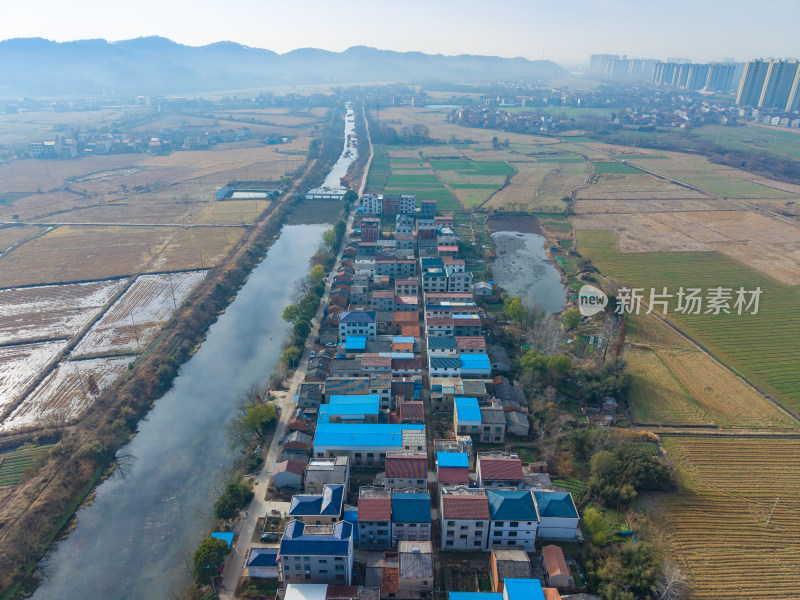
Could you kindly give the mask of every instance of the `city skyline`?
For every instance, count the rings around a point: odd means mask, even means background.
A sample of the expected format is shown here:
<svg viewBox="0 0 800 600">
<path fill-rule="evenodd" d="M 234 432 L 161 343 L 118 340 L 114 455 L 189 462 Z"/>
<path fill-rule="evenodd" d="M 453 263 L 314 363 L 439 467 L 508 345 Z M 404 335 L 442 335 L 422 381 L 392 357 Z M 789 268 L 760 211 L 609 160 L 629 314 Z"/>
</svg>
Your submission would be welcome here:
<svg viewBox="0 0 800 600">
<path fill-rule="evenodd" d="M 568 5 L 512 1 L 493 11 L 475 0 L 431 3 L 411 0 L 403 5 L 403 10 L 389 10 L 381 4 L 355 0 L 346 6 L 317 0 L 289 3 L 237 0 L 227 4 L 223 15 L 218 4 L 209 0 L 161 2 L 140 0 L 135 11 L 124 12 L 98 0 L 78 0 L 68 5 L 47 0 L 37 4 L 17 4 L 7 7 L 0 28 L 0 39 L 39 37 L 59 41 L 99 38 L 116 41 L 146 36 L 162 36 L 193 47 L 221 41 L 230 41 L 282 53 L 309 46 L 338 52 L 359 44 L 387 50 L 449 54 L 478 54 L 551 60 L 569 67 L 587 66 L 590 54 L 605 53 L 663 60 L 682 55 L 694 61 L 719 61 L 729 57 L 742 62 L 755 58 L 789 58 L 797 55 L 792 15 L 800 16 L 798 4 L 787 0 L 769 0 L 743 18 L 747 5 L 737 1 L 693 3 L 679 0 L 655 18 L 635 0 L 603 1 L 579 0 Z"/>
</svg>

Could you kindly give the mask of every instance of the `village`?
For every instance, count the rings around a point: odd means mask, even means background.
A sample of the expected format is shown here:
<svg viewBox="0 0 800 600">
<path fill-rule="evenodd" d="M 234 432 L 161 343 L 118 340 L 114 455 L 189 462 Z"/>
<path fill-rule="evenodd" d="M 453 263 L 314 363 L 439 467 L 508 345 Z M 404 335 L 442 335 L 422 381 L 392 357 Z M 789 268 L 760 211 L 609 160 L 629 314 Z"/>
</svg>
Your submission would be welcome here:
<svg viewBox="0 0 800 600">
<path fill-rule="evenodd" d="M 577 507 L 570 492 L 552 485 L 546 462 L 524 462 L 512 446 L 529 434 L 528 405 L 520 384 L 498 373 L 508 369 L 508 354 L 491 341 L 491 318 L 478 303 L 496 293 L 491 282 L 476 281 L 460 254 L 451 216 L 437 216 L 436 201 L 417 202 L 415 196 L 365 194 L 356 210 L 352 242 L 345 247 L 332 275 L 331 290 L 315 345 L 310 349 L 303 382 L 299 384 L 280 444 L 280 459 L 275 465 L 265 507 L 242 563 L 225 566 L 225 578 L 242 578 L 243 597 L 257 597 L 266 588 L 286 600 L 349 599 L 551 600 L 565 598 L 589 599 L 574 552 L 582 538 Z M 212 534 L 233 544 L 234 532 Z"/>
</svg>

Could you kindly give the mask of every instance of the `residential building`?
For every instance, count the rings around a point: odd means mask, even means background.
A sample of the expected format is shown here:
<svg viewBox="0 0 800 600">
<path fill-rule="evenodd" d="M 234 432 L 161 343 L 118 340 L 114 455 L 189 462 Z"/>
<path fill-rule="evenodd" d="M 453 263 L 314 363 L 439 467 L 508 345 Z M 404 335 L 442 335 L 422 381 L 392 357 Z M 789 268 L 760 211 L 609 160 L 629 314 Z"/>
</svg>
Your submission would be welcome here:
<svg viewBox="0 0 800 600">
<path fill-rule="evenodd" d="M 481 412 L 476 398 L 470 398 L 463 397 L 454 399 L 454 428 L 456 435 L 479 435 L 481 430 Z"/>
<path fill-rule="evenodd" d="M 369 339 L 375 339 L 376 333 L 376 315 L 375 311 L 341 311 L 339 315 L 339 341 L 343 343 L 348 335 L 365 335 Z"/>
<path fill-rule="evenodd" d="M 329 397 L 327 404 L 322 404 L 319 408 L 318 424 L 323 423 L 378 423 L 381 412 L 379 395 L 374 394 L 369 395 L 333 395 Z"/>
<path fill-rule="evenodd" d="M 391 374 L 385 373 L 374 373 L 367 376 L 330 378 L 325 381 L 324 388 L 324 397 L 329 398 L 333 395 L 377 395 L 380 400 L 380 405 L 382 410 L 387 410 L 391 409 L 392 397 L 392 378 Z"/>
<path fill-rule="evenodd" d="M 294 460 L 286 460 L 275 464 L 273 474 L 273 482 L 277 489 L 288 487 L 300 489 L 302 487 L 303 475 L 306 465 L 306 463 Z"/>
<path fill-rule="evenodd" d="M 557 588 L 572 587 L 574 583 L 571 573 L 566 563 L 562 549 L 558 546 L 554 545 L 547 545 L 542 548 L 542 559 L 544 575 L 544 579 L 548 586 Z"/>
<path fill-rule="evenodd" d="M 488 547 L 490 517 L 487 496 L 483 490 L 460 486 L 453 488 L 443 488 L 441 494 L 441 547 L 443 551 L 461 550 L 478 551 L 486 551 Z"/>
<path fill-rule="evenodd" d="M 337 456 L 330 458 L 312 458 L 306 467 L 304 478 L 304 489 L 306 493 L 314 494 L 321 493 L 325 484 L 340 484 L 346 489 L 348 488 L 350 471 L 349 468 L 349 460 L 348 456 Z"/>
<path fill-rule="evenodd" d="M 505 434 L 506 423 L 504 410 L 496 400 L 491 406 L 480 406 L 481 421 L 480 440 L 483 443 L 503 443 Z"/>
<path fill-rule="evenodd" d="M 398 545 L 399 570 L 398 577 L 398 591 L 397 598 L 409 600 L 424 600 L 430 598 L 432 593 L 434 573 L 432 546 L 431 541 L 400 541 Z"/>
<path fill-rule="evenodd" d="M 340 585 L 350 585 L 352 580 L 353 562 L 353 525 L 345 521 L 341 521 L 333 525 L 307 525 L 300 521 L 295 520 L 287 524 L 284 535 L 281 540 L 279 553 L 284 583 L 304 581 L 304 582 L 325 583 Z"/>
<path fill-rule="evenodd" d="M 533 552 L 538 530 L 538 515 L 531 490 L 507 490 L 486 490 L 491 520 L 490 529 L 490 545 L 511 546 L 521 546 L 528 552 Z"/>
<path fill-rule="evenodd" d="M 498 452 L 478 453 L 476 471 L 478 486 L 482 488 L 510 488 L 521 489 L 523 480 L 522 462 L 517 455 L 510 455 Z"/>
<path fill-rule="evenodd" d="M 431 524 L 432 520 L 431 499 L 429 493 L 400 492 L 394 491 L 392 495 L 392 537 L 393 543 L 402 542 L 403 540 L 414 541 L 431 539 Z"/>
<path fill-rule="evenodd" d="M 269 579 L 279 579 L 280 575 L 280 562 L 278 559 L 278 548 L 250 548 L 245 561 L 245 566 L 248 576 L 252 578 Z"/>
<path fill-rule="evenodd" d="M 428 473 L 427 454 L 412 452 L 388 452 L 385 461 L 385 486 L 390 489 L 416 489 L 423 491 L 427 489 Z"/>
<path fill-rule="evenodd" d="M 736 99 L 736 104 L 742 106 L 749 106 L 756 107 L 759 103 L 769 67 L 769 61 L 759 60 L 752 60 L 747 62 L 738 88 Z"/>
<path fill-rule="evenodd" d="M 358 540 L 360 548 L 371 549 L 387 549 L 392 547 L 392 495 L 391 490 L 383 487 L 363 486 L 359 489 L 358 510 Z"/>
<path fill-rule="evenodd" d="M 460 376 L 470 378 L 483 378 L 487 379 L 491 377 L 491 364 L 488 355 L 484 353 L 459 353 L 460 369 Z M 466 338 L 459 336 L 460 340 Z"/>
<path fill-rule="evenodd" d="M 333 524 L 342 519 L 345 492 L 343 484 L 323 484 L 322 494 L 299 494 L 292 497 L 289 512 L 290 517 L 301 521 L 306 524 L 312 525 Z"/>
<path fill-rule="evenodd" d="M 448 486 L 469 485 L 470 481 L 469 468 L 469 454 L 461 452 L 437 452 L 437 479 L 438 487 L 437 491 L 440 495 L 442 488 Z"/>
<path fill-rule="evenodd" d="M 384 466 L 386 454 L 391 451 L 410 450 L 425 451 L 425 425 L 365 424 L 328 423 L 318 425 L 314 442 L 314 456 L 318 458 L 345 454 L 351 457 L 351 464 L 361 467 L 379 468 Z"/>
<path fill-rule="evenodd" d="M 576 540 L 579 518 L 571 493 L 563 492 L 533 491 L 539 516 L 539 539 L 558 540 Z"/>
<path fill-rule="evenodd" d="M 532 578 L 532 568 L 529 556 L 526 551 L 518 546 L 495 546 L 492 547 L 490 558 L 490 578 L 493 592 L 503 592 L 504 580 L 508 578 Z"/>
</svg>

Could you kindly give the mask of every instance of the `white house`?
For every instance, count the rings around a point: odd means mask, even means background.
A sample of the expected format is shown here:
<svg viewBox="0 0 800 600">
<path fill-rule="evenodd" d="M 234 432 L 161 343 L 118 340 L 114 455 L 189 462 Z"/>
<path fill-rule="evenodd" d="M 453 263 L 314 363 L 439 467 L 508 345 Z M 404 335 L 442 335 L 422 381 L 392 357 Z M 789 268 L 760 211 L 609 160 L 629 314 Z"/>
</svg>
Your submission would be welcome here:
<svg viewBox="0 0 800 600">
<path fill-rule="evenodd" d="M 533 491 L 539 516 L 539 539 L 566 540 L 574 540 L 577 536 L 577 531 L 579 519 L 576 507 L 570 493 L 560 492 Z"/>
</svg>

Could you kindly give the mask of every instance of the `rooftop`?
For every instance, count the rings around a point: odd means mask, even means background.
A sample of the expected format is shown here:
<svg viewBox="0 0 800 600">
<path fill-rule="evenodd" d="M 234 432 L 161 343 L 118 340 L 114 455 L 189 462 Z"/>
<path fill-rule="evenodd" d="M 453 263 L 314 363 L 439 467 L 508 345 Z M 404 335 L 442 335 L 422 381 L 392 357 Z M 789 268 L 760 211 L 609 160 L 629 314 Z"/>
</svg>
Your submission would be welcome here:
<svg viewBox="0 0 800 600">
<path fill-rule="evenodd" d="M 489 509 L 492 520 L 501 521 L 538 521 L 538 516 L 532 494 L 529 490 L 487 490 L 487 494 L 489 505 Z"/>
<path fill-rule="evenodd" d="M 274 469 L 274 474 L 285 472 L 289 472 L 298 475 L 302 475 L 307 464 L 299 461 L 291 460 L 287 460 L 275 464 Z"/>
<path fill-rule="evenodd" d="M 374 311 L 341 311 L 339 318 L 339 323 L 375 323 L 376 315 Z"/>
<path fill-rule="evenodd" d="M 399 576 L 401 580 L 406 579 L 433 579 L 433 570 L 432 543 L 429 541 L 400 541 L 398 545 L 399 563 Z"/>
<path fill-rule="evenodd" d="M 481 422 L 481 412 L 479 407 L 477 398 L 455 398 L 454 402 L 458 420 L 459 422 L 464 421 Z"/>
<path fill-rule="evenodd" d="M 478 456 L 478 462 L 480 467 L 481 477 L 484 480 L 522 480 L 523 476 L 522 464 L 520 458 L 487 458 Z"/>
<path fill-rule="evenodd" d="M 431 523 L 431 499 L 429 493 L 409 493 L 397 492 L 392 494 L 391 504 L 392 512 L 392 521 L 399 523 Z"/>
<path fill-rule="evenodd" d="M 542 555 L 545 567 L 550 576 L 557 575 L 563 575 L 570 576 L 570 571 L 566 563 L 562 549 L 558 546 L 552 544 L 542 547 Z"/>
<path fill-rule="evenodd" d="M 276 567 L 279 563 L 277 560 L 278 552 L 278 548 L 251 548 L 247 559 L 246 566 L 249 567 Z"/>
<path fill-rule="evenodd" d="M 469 459 L 467 453 L 453 452 L 437 452 L 437 464 L 439 468 L 458 467 L 468 468 L 469 464 Z"/>
<path fill-rule="evenodd" d="M 509 600 L 544 600 L 544 594 L 540 580 L 536 579 L 514 579 L 510 578 L 504 580 L 504 593 Z"/>
<path fill-rule="evenodd" d="M 284 535 L 280 544 L 280 555 L 300 555 L 345 556 L 349 554 L 350 542 L 353 530 L 352 525 L 346 521 L 342 521 L 333 525 L 308 525 L 296 520 L 287 524 Z"/>
<path fill-rule="evenodd" d="M 534 495 L 540 517 L 573 518 L 579 518 L 571 494 L 567 492 L 556 492 L 534 491 Z"/>
<path fill-rule="evenodd" d="M 315 448 L 323 446 L 339 446 L 343 447 L 362 446 L 402 446 L 403 436 L 403 430 L 419 429 L 424 431 L 424 425 L 410 425 L 380 424 L 320 423 L 317 428 L 314 443 Z"/>
<path fill-rule="evenodd" d="M 440 484 L 450 484 L 469 483 L 469 472 L 468 467 L 440 467 L 437 472 L 438 480 Z"/>
<path fill-rule="evenodd" d="M 341 514 L 343 506 L 344 492 L 344 486 L 339 484 L 324 484 L 322 494 L 299 494 L 292 497 L 289 514 L 293 516 L 315 516 L 313 515 L 337 516 Z"/>
<path fill-rule="evenodd" d="M 427 455 L 392 455 L 390 454 L 386 456 L 385 465 L 385 474 L 386 478 L 421 479 L 427 480 Z"/>
<path fill-rule="evenodd" d="M 489 520 L 490 517 L 487 498 L 485 494 L 460 494 L 454 495 L 442 493 L 442 519 L 469 520 Z"/>
</svg>

